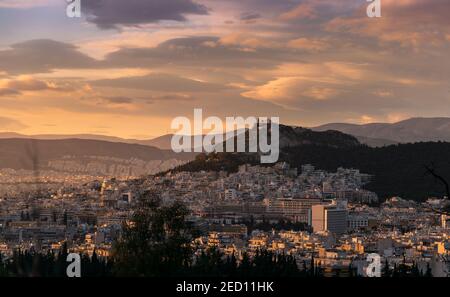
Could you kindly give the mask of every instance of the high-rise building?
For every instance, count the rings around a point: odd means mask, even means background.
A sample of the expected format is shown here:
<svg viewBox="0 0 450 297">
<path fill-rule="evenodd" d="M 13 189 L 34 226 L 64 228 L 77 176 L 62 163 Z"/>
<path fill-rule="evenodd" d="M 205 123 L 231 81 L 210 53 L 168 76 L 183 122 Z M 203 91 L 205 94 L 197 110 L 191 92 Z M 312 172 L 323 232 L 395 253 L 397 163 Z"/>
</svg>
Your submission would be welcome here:
<svg viewBox="0 0 450 297">
<path fill-rule="evenodd" d="M 310 211 L 309 218 L 309 224 L 313 229 L 314 233 L 315 232 L 325 231 L 326 229 L 325 207 L 325 206 L 326 205 L 313 205 Z"/>
<path fill-rule="evenodd" d="M 328 231 L 332 233 L 339 234 L 344 234 L 347 230 L 347 221 L 348 213 L 346 208 L 342 207 L 342 205 L 331 204 L 329 205 L 312 205 L 309 218 L 309 223 L 312 227 L 314 232 Z"/>
<path fill-rule="evenodd" d="M 441 227 L 444 229 L 448 228 L 447 227 L 447 223 L 449 219 L 449 217 L 447 215 L 443 214 L 441 216 Z"/>
</svg>

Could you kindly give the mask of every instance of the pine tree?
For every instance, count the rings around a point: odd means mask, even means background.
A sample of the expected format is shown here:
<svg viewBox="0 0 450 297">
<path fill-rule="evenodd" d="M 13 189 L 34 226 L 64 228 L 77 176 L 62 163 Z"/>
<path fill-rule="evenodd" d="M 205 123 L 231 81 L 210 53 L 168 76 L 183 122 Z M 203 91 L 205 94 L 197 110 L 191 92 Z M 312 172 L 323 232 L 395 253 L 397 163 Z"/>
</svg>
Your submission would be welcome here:
<svg viewBox="0 0 450 297">
<path fill-rule="evenodd" d="M 411 277 L 420 277 L 421 275 L 420 270 L 419 270 L 417 265 L 414 261 L 412 268 L 411 269 Z"/>
<path fill-rule="evenodd" d="M 392 276 L 392 272 L 390 268 L 388 260 L 386 258 L 382 271 L 382 277 L 388 278 Z"/>
<path fill-rule="evenodd" d="M 429 263 L 427 263 L 427 268 L 424 276 L 427 277 L 433 277 L 432 272 L 432 271 L 431 267 Z"/>
<path fill-rule="evenodd" d="M 239 266 L 238 267 L 238 274 L 239 276 L 248 277 L 252 277 L 251 273 L 252 271 L 252 262 L 251 262 L 248 254 L 247 253 L 243 253 L 242 260 Z"/>
<path fill-rule="evenodd" d="M 190 244 L 193 236 L 193 229 L 187 224 L 185 219 L 189 212 L 183 204 L 177 202 L 170 206 L 161 207 L 158 199 L 149 194 L 143 200 L 133 216 L 130 223 L 123 225 L 122 236 L 114 243 L 112 257 L 114 261 L 114 268 L 118 276 L 173 276 L 182 273 L 186 268 L 190 266 L 192 258 L 192 249 Z"/>
<path fill-rule="evenodd" d="M 397 264 L 394 264 L 394 267 L 392 273 L 392 277 L 395 278 L 400 277 L 400 274 L 399 269 Z"/>
</svg>

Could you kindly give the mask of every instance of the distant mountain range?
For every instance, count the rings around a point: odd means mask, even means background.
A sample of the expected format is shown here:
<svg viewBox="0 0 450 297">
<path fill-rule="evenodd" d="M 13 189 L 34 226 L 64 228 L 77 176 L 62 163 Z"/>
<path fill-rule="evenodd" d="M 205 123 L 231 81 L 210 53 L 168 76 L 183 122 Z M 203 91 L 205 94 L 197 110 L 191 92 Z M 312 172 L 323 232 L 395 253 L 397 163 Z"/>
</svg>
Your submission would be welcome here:
<svg viewBox="0 0 450 297">
<path fill-rule="evenodd" d="M 158 148 L 144 145 L 85 139 L 57 139 L 51 140 L 15 138 L 0 139 L 0 168 L 6 168 L 18 170 L 33 170 L 37 171 L 50 170 L 72 173 L 78 173 L 96 175 L 136 176 L 155 173 L 184 163 L 194 158 L 194 154 L 185 153 L 177 154 L 170 150 L 162 150 Z"/>
<path fill-rule="evenodd" d="M 167 148 L 162 148 L 152 144 L 154 143 L 152 139 L 147 140 L 129 139 L 112 136 L 101 135 L 95 134 L 70 134 L 65 135 L 51 134 L 26 135 L 12 132 L 0 132 L 0 139 L 10 139 L 14 138 L 23 139 L 49 140 L 79 139 L 86 140 L 95 140 L 112 142 L 116 142 L 132 144 L 137 144 L 149 146 L 153 146 L 162 149 L 169 149 Z M 157 140 L 159 137 L 154 139 Z M 169 142 L 170 145 L 170 139 Z"/>
<path fill-rule="evenodd" d="M 86 140 L 95 140 L 111 142 L 131 144 L 136 144 L 159 148 L 159 149 L 164 150 L 171 150 L 171 140 L 174 134 L 167 134 L 151 139 L 144 140 L 140 139 L 133 139 L 123 138 L 112 136 L 101 135 L 95 134 L 73 134 L 67 135 L 49 134 L 27 135 L 11 132 L 0 132 L 0 139 L 10 139 L 14 138 L 19 139 L 52 140 L 77 139 Z M 191 136 L 191 143 L 194 143 L 193 138 L 195 136 Z"/>
<path fill-rule="evenodd" d="M 339 123 L 331 123 L 311 128 L 312 131 L 322 132 L 330 130 L 338 131 L 355 136 L 361 143 L 374 147 L 403 143 L 407 143 L 435 141 L 446 141 L 450 142 L 450 118 L 440 117 L 442 118 L 413 118 L 403 121 L 395 123 L 376 123 L 359 125 L 355 124 Z M 132 144 L 137 144 L 155 147 L 164 150 L 171 150 L 171 141 L 173 134 L 167 134 L 151 139 L 144 140 L 140 139 L 129 139 L 111 136 L 91 134 L 59 135 L 46 134 L 36 135 L 25 135 L 17 133 L 4 132 L 0 132 L 0 139 L 11 138 L 48 140 L 74 139 L 97 140 L 112 142 L 118 142 Z"/>
<path fill-rule="evenodd" d="M 450 142 L 450 118 L 445 118 L 413 118 L 392 124 L 386 123 L 375 123 L 362 125 L 339 123 L 333 123 L 311 128 L 315 131 L 321 131 L 334 130 L 349 134 L 358 138 L 360 142 L 372 146 L 378 146 L 389 145 L 399 143 L 409 143 L 435 141 L 445 141 Z"/>
</svg>

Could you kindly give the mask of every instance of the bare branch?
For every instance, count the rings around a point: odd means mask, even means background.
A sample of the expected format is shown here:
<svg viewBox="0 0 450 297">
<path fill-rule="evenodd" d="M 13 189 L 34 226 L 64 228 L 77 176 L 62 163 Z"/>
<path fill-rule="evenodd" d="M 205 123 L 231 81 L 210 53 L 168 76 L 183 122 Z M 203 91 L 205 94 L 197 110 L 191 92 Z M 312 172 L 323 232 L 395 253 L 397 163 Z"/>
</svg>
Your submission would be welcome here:
<svg viewBox="0 0 450 297">
<path fill-rule="evenodd" d="M 445 178 L 438 174 L 437 174 L 433 164 L 432 163 L 432 167 L 428 166 L 425 165 L 425 168 L 429 174 L 433 176 L 434 178 L 445 186 L 446 192 L 447 197 L 450 198 L 450 186 L 448 182 Z"/>
<path fill-rule="evenodd" d="M 434 165 L 432 162 L 431 166 L 424 166 L 427 171 L 427 173 L 431 175 L 436 180 L 445 186 L 447 198 L 450 198 L 450 186 L 448 181 L 442 176 L 437 173 Z M 429 209 L 438 214 L 445 215 L 450 215 L 450 212 L 443 210 L 445 211 L 435 209 L 431 207 Z"/>
</svg>

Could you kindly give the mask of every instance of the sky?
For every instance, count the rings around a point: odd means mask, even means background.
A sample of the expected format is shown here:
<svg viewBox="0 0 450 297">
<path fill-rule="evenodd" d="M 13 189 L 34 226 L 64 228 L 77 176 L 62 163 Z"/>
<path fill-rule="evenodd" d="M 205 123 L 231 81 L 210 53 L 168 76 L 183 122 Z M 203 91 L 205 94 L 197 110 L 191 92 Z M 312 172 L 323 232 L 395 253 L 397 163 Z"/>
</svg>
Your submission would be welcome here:
<svg viewBox="0 0 450 297">
<path fill-rule="evenodd" d="M 202 108 L 204 115 L 224 118 L 230 116 L 276 116 L 285 124 L 310 127 L 332 122 L 364 123 L 400 121 L 412 117 L 444 117 L 450 114 L 450 0 L 381 0 L 382 18 L 369 18 L 365 12 L 370 3 L 363 0 L 81 0 L 82 18 L 69 18 L 66 14 L 67 0 L 0 0 L 0 130 L 25 134 L 71 134 L 86 133 L 145 139 L 172 132 L 170 122 L 177 116 L 193 117 L 194 108 Z"/>
</svg>

